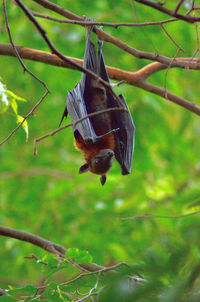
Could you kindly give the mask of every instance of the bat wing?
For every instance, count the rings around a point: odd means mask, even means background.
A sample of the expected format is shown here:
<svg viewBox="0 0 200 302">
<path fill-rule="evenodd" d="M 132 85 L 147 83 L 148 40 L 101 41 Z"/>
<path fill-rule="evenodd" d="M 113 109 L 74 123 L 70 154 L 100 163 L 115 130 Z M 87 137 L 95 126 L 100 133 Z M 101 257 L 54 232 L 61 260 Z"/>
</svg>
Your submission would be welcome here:
<svg viewBox="0 0 200 302">
<path fill-rule="evenodd" d="M 124 175 L 131 173 L 133 155 L 134 149 L 135 127 L 131 115 L 126 102 L 122 94 L 118 97 L 121 99 L 123 106 L 127 111 L 121 111 L 117 112 L 117 111 L 113 113 L 113 117 L 114 127 L 120 128 L 119 129 L 115 134 L 116 147 L 115 148 L 115 156 L 121 167 L 122 173 Z M 118 103 L 116 101 L 115 107 L 119 107 Z"/>
<path fill-rule="evenodd" d="M 115 132 L 115 139 L 116 143 L 115 152 L 115 156 L 121 167 L 122 173 L 124 175 L 131 173 L 133 153 L 134 151 L 135 125 L 134 124 L 128 107 L 126 101 L 121 94 L 119 97 L 123 103 L 120 105 L 118 101 L 109 93 L 107 94 L 108 100 L 108 107 L 119 107 L 122 105 L 126 111 L 117 111 L 112 114 L 113 120 L 113 128 L 117 129 L 118 128 L 119 130 Z M 98 61 L 100 65 L 99 70 L 100 75 L 105 81 L 109 82 L 109 77 L 105 65 L 102 50 L 103 41 L 98 37 Z"/>
<path fill-rule="evenodd" d="M 67 111 L 71 117 L 72 123 L 75 123 L 76 121 L 85 117 L 88 115 L 87 104 L 87 100 L 84 95 L 87 93 L 87 89 L 90 89 L 91 76 L 82 72 L 81 81 L 77 84 L 73 90 L 69 91 L 66 100 Z M 86 143 L 92 143 L 96 142 L 99 138 L 96 134 L 92 125 L 90 118 L 86 118 L 76 124 L 73 128 L 74 134 L 76 138 L 77 131 L 82 137 Z M 97 59 L 96 52 L 94 44 L 90 41 L 90 37 L 92 29 L 88 29 L 87 34 L 86 46 L 84 58 L 84 62 L 83 66 L 88 69 L 96 73 L 97 71 Z"/>
<path fill-rule="evenodd" d="M 68 92 L 67 99 L 66 97 L 67 109 L 68 113 L 70 114 L 72 123 L 74 123 L 78 120 L 82 119 L 88 115 L 85 102 L 83 96 L 83 91 L 81 83 L 78 83 L 74 89 Z M 81 135 L 85 142 L 89 143 L 93 143 L 97 141 L 98 140 L 98 136 L 96 136 L 94 129 L 91 123 L 89 118 L 86 118 L 74 125 L 73 128 L 75 136 L 76 138 L 77 130 L 80 135 Z"/>
</svg>

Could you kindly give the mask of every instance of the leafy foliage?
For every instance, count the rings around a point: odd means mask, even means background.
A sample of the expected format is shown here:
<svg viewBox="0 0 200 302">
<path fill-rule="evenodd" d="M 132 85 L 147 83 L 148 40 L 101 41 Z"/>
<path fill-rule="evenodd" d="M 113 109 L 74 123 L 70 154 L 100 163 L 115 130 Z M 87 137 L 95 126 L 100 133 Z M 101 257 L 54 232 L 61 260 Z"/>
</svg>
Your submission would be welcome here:
<svg viewBox="0 0 200 302">
<path fill-rule="evenodd" d="M 18 114 L 18 102 L 26 102 L 26 100 L 18 96 L 11 91 L 6 89 L 4 85 L 0 81 L 0 114 L 2 113 L 6 113 L 10 107 L 15 116 L 16 120 L 17 123 L 21 123 L 24 119 L 23 117 Z M 25 120 L 22 125 L 22 127 L 24 130 L 26 134 L 26 140 L 28 140 L 28 124 L 27 120 Z"/>
</svg>

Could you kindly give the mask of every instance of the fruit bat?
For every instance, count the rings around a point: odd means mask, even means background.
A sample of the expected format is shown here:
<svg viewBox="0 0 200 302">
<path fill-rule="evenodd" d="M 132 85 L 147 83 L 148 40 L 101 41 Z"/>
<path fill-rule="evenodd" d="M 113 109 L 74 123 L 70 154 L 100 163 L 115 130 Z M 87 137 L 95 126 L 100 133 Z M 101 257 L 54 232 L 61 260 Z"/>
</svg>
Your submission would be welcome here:
<svg viewBox="0 0 200 302">
<path fill-rule="evenodd" d="M 82 77 L 73 90 L 69 91 L 66 98 L 66 107 L 61 120 L 69 113 L 72 123 L 75 123 L 73 127 L 74 137 L 74 144 L 77 149 L 83 152 L 86 163 L 79 169 L 79 174 L 89 171 L 95 174 L 101 175 L 100 180 L 103 186 L 106 181 L 106 176 L 112 166 L 114 155 L 120 165 L 123 176 L 131 172 L 134 142 L 135 127 L 132 118 L 125 100 L 123 96 L 115 97 L 111 90 L 106 88 L 98 79 L 94 79 L 91 75 L 82 72 Z M 83 66 L 95 73 L 105 81 L 110 83 L 103 56 L 102 49 L 103 41 L 98 37 L 98 45 L 97 52 L 95 46 L 91 41 L 92 26 L 87 28 L 86 46 Z M 118 111 L 106 112 L 86 118 L 77 123 L 76 122 L 89 114 L 115 107 L 123 107 L 126 111 Z"/>
</svg>

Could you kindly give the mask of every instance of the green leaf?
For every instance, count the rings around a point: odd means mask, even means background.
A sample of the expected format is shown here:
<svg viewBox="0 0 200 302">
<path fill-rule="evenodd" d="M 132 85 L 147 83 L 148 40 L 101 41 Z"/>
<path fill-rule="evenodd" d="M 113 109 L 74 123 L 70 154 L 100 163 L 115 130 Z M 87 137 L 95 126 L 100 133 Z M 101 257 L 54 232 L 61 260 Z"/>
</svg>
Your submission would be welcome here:
<svg viewBox="0 0 200 302">
<path fill-rule="evenodd" d="M 66 258 L 70 259 L 74 259 L 80 255 L 80 250 L 77 248 L 69 248 L 66 253 Z"/>
<path fill-rule="evenodd" d="M 27 100 L 23 98 L 18 96 L 11 91 L 10 90 L 6 90 L 7 95 L 11 96 L 12 98 L 18 101 L 25 102 L 27 102 Z"/>
<path fill-rule="evenodd" d="M 73 259 L 76 263 L 80 264 L 84 264 L 91 263 L 93 259 L 93 257 L 87 252 L 89 251 L 84 251 L 80 250 L 77 248 L 69 248 L 66 253 L 66 258 L 69 259 Z"/>
<path fill-rule="evenodd" d="M 80 255 L 75 259 L 76 262 L 80 264 L 84 264 L 91 263 L 93 261 L 93 257 L 90 255 L 88 251 L 80 251 Z"/>
<path fill-rule="evenodd" d="M 29 133 L 27 120 L 25 120 L 23 119 L 25 118 L 19 115 L 17 115 L 17 122 L 18 124 L 22 122 L 24 120 L 23 125 L 22 123 L 22 128 L 23 128 L 26 134 L 26 140 L 27 142 L 28 138 Z"/>
<path fill-rule="evenodd" d="M 11 107 L 16 115 L 18 114 L 18 105 L 15 99 L 13 97 L 10 101 L 10 103 Z"/>
</svg>

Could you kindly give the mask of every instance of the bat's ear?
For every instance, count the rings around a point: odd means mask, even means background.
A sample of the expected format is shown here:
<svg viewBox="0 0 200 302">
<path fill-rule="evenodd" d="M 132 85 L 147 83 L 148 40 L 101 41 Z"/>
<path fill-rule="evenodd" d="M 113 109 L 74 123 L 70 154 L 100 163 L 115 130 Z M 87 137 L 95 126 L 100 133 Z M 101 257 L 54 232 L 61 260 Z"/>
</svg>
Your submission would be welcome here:
<svg viewBox="0 0 200 302">
<path fill-rule="evenodd" d="M 80 167 L 79 171 L 79 175 L 80 174 L 87 172 L 89 169 L 89 164 L 87 163 L 85 164 L 84 165 Z"/>
<path fill-rule="evenodd" d="M 100 179 L 102 186 L 106 183 L 106 175 L 102 175 L 100 178 Z"/>
</svg>

